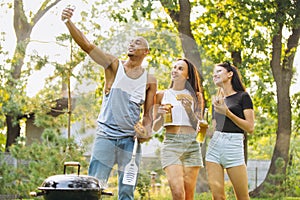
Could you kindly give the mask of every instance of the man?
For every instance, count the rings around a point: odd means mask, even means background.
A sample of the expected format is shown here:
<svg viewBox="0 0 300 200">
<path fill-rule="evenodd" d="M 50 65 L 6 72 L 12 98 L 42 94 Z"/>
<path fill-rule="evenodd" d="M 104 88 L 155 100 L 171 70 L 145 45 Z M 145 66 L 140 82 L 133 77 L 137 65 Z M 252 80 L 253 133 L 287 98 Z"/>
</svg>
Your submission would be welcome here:
<svg viewBox="0 0 300 200">
<path fill-rule="evenodd" d="M 105 185 L 108 179 L 113 166 L 118 164 L 118 198 L 123 200 L 134 199 L 134 192 L 135 186 L 122 184 L 122 180 L 124 175 L 124 168 L 130 161 L 134 144 L 134 137 L 137 137 L 140 143 L 150 139 L 152 122 L 151 114 L 157 85 L 155 77 L 147 73 L 141 66 L 143 60 L 149 52 L 148 42 L 142 37 L 137 37 L 130 42 L 128 49 L 128 59 L 125 61 L 121 61 L 114 56 L 103 51 L 93 44 L 88 41 L 81 31 L 77 29 L 70 19 L 74 11 L 70 8 L 65 8 L 62 13 L 62 18 L 75 42 L 97 63 L 105 68 L 105 86 L 101 111 L 97 120 L 98 125 L 96 138 L 95 139 L 89 169 L 89 175 L 96 177 Z M 138 144 L 137 165 L 139 165 L 140 157 L 140 146 Z M 143 116 L 142 123 L 140 123 L 140 116 L 141 106 L 143 106 Z"/>
</svg>

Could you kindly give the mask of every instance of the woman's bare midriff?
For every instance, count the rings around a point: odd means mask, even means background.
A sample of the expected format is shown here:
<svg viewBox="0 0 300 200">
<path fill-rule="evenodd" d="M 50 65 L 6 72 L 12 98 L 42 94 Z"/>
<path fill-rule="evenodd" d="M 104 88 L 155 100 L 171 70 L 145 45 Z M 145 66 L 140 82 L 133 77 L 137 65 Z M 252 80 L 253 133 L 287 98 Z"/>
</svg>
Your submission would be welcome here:
<svg viewBox="0 0 300 200">
<path fill-rule="evenodd" d="M 195 131 L 195 129 L 193 127 L 189 126 L 176 126 L 172 125 L 170 126 L 165 126 L 166 131 L 167 133 L 176 134 L 194 133 Z"/>
</svg>

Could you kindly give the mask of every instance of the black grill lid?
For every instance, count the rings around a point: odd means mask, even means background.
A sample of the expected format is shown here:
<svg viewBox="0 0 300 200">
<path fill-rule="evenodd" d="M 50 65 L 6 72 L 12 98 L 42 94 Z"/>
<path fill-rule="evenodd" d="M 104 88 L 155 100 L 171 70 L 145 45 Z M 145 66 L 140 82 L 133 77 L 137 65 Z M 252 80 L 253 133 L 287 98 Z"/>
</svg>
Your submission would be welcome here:
<svg viewBox="0 0 300 200">
<path fill-rule="evenodd" d="M 64 165 L 64 174 L 51 176 L 44 180 L 40 188 L 39 186 L 38 189 L 43 190 L 95 190 L 99 191 L 101 188 L 98 179 L 91 176 L 83 175 L 79 175 L 80 171 L 80 163 L 78 162 L 65 162 Z M 67 165 L 68 166 L 77 166 L 78 168 L 78 173 L 77 175 L 73 174 L 65 174 Z"/>
</svg>

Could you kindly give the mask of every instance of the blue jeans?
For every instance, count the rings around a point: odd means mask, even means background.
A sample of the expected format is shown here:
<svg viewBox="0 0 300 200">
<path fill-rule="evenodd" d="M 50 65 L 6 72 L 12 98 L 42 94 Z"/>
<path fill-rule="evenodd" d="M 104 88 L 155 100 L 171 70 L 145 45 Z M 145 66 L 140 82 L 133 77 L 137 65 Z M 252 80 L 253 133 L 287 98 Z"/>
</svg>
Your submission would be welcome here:
<svg viewBox="0 0 300 200">
<path fill-rule="evenodd" d="M 134 200 L 134 194 L 135 186 L 128 185 L 124 185 L 122 182 L 124 174 L 124 169 L 126 165 L 130 162 L 134 145 L 134 141 L 133 137 L 129 137 L 118 139 L 107 139 L 102 137 L 96 136 L 91 157 L 89 169 L 88 174 L 99 179 L 100 183 L 106 184 L 110 175 L 112 168 L 116 163 L 118 167 L 118 200 Z M 138 167 L 141 159 L 141 148 L 139 143 L 137 150 L 136 159 L 136 163 Z"/>
</svg>

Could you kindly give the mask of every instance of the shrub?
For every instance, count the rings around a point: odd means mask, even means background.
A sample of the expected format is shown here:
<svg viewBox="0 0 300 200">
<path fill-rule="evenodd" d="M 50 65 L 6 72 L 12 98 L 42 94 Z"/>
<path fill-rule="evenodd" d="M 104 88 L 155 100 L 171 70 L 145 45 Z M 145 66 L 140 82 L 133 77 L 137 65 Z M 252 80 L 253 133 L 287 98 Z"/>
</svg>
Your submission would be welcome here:
<svg viewBox="0 0 300 200">
<path fill-rule="evenodd" d="M 69 161 L 76 161 L 80 162 L 83 168 L 87 166 L 87 162 L 83 155 L 83 150 L 75 143 L 73 139 L 68 139 L 61 137 L 50 131 L 45 131 L 43 135 L 43 142 L 36 142 L 28 146 L 24 146 L 21 138 L 19 138 L 18 142 L 10 148 L 10 156 L 16 160 L 16 165 L 11 165 L 3 161 L 4 156 L 2 154 L 1 157 L 0 176 L 2 177 L 0 180 L 0 194 L 5 195 L 13 194 L 23 198 L 29 197 L 29 193 L 37 189 L 47 177 L 63 173 L 64 162 Z M 72 173 L 78 170 L 68 168 L 68 171 L 72 170 Z"/>
</svg>

